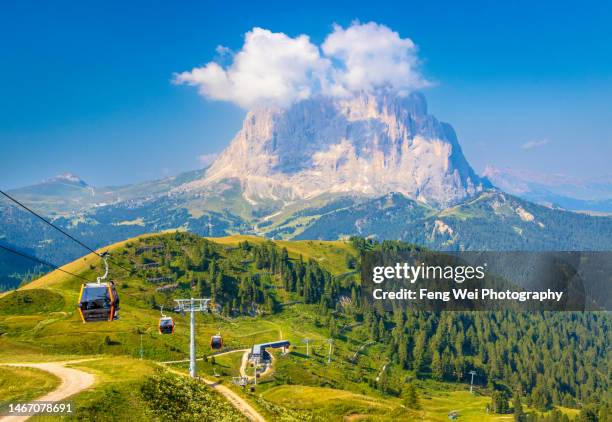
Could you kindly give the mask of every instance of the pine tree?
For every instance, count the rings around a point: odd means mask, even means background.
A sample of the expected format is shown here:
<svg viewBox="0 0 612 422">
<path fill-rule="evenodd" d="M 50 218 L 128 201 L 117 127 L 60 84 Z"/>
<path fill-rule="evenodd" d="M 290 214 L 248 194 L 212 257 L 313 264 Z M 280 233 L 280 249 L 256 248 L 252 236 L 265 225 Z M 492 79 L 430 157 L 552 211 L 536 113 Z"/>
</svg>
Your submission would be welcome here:
<svg viewBox="0 0 612 422">
<path fill-rule="evenodd" d="M 354 306 L 358 306 L 358 298 L 357 291 L 355 287 L 356 286 L 352 286 L 351 291 L 351 302 L 353 305 Z"/>
<path fill-rule="evenodd" d="M 337 338 L 339 335 L 339 329 L 336 320 L 333 315 L 331 315 L 328 320 L 329 334 L 331 338 Z"/>
<path fill-rule="evenodd" d="M 381 372 L 378 379 L 378 388 L 385 394 L 389 392 L 390 386 L 390 382 L 386 364 L 384 368 Z"/>
<path fill-rule="evenodd" d="M 198 277 L 197 286 L 199 294 L 199 297 L 205 297 L 207 292 L 206 285 L 206 284 L 203 277 Z"/>
<path fill-rule="evenodd" d="M 492 395 L 492 408 L 494 413 L 501 414 L 507 413 L 509 408 L 508 401 L 506 397 L 503 392 L 499 391 L 494 391 Z"/>
<path fill-rule="evenodd" d="M 514 414 L 514 418 L 515 422 L 524 422 L 525 420 L 525 415 L 523 410 L 521 398 L 520 391 L 517 389 L 514 394 L 512 401 L 513 402 Z"/>
<path fill-rule="evenodd" d="M 379 319 L 378 334 L 379 339 L 381 339 L 385 338 L 387 333 L 386 332 L 385 326 L 383 318 Z"/>
<path fill-rule="evenodd" d="M 413 364 L 413 368 L 417 376 L 423 369 L 424 365 L 425 351 L 427 339 L 427 335 L 425 331 L 421 331 L 416 337 L 415 346 L 413 350 L 413 358 L 414 356 Z"/>
<path fill-rule="evenodd" d="M 433 377 L 438 380 L 442 380 L 444 377 L 444 366 L 439 352 L 436 350 L 433 354 L 432 358 L 431 369 Z"/>
<path fill-rule="evenodd" d="M 421 408 L 419 398 L 416 389 L 412 383 L 408 383 L 402 391 L 402 395 L 403 403 L 407 408 L 417 410 Z"/>
</svg>

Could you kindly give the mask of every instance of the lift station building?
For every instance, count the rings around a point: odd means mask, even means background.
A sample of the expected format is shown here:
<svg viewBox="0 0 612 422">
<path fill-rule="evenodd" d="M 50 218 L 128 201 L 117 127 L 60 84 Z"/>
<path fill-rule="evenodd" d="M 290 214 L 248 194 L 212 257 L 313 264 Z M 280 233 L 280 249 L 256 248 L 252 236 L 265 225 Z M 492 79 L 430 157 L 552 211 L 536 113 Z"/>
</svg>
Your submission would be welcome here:
<svg viewBox="0 0 612 422">
<path fill-rule="evenodd" d="M 249 357 L 251 360 L 260 359 L 264 358 L 265 348 L 287 348 L 290 346 L 290 342 L 287 340 L 281 340 L 279 341 L 257 344 L 252 347 L 251 352 Z"/>
</svg>

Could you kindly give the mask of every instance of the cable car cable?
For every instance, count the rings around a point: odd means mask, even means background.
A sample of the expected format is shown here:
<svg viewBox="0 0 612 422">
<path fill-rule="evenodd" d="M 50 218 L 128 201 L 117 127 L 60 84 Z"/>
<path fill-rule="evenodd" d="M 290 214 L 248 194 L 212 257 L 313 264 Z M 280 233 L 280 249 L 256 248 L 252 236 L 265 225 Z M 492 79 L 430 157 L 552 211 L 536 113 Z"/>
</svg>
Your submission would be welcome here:
<svg viewBox="0 0 612 422">
<path fill-rule="evenodd" d="M 86 245 L 81 241 L 77 239 L 68 233 L 52 223 L 23 204 L 16 199 L 4 192 L 5 191 L 0 190 L 0 194 L 1 194 L 10 200 L 29 212 L 50 226 L 54 228 L 62 233 L 83 247 L 99 257 L 103 259 L 103 255 L 97 252 L 93 249 Z M 109 258 L 110 261 L 116 265 L 131 274 L 131 271 Z"/>
<path fill-rule="evenodd" d="M 13 249 L 7 247 L 0 244 L 0 249 L 2 249 L 15 254 L 22 257 L 42 264 L 54 268 L 54 269 L 70 275 L 85 281 L 89 283 L 94 283 L 90 280 L 81 276 L 65 270 L 53 264 L 32 256 L 23 253 Z"/>
</svg>

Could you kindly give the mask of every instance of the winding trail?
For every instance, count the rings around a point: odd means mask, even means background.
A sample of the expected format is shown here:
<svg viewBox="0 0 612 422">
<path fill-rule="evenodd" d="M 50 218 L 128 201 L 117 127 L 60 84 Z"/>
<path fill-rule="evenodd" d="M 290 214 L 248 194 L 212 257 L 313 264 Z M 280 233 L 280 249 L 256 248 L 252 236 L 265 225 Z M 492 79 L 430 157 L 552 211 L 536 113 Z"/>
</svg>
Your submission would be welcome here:
<svg viewBox="0 0 612 422">
<path fill-rule="evenodd" d="M 217 381 L 213 381 L 199 376 L 198 378 L 210 387 L 226 398 L 232 405 L 251 421 L 256 422 L 265 422 L 263 416 L 238 394 L 226 386 Z M 182 360 L 159 362 L 160 365 L 170 372 L 184 377 L 189 375 L 187 374 L 167 366 L 172 364 L 189 362 L 189 359 Z M 250 349 L 235 349 L 230 351 L 218 352 L 210 355 L 207 357 L 220 356 L 233 353 L 242 352 L 247 356 Z M 203 358 L 199 358 L 198 360 L 203 360 Z"/>
<path fill-rule="evenodd" d="M 246 368 L 248 364 L 249 351 L 248 350 L 243 353 L 241 361 L 241 365 L 239 371 L 240 371 L 240 375 L 249 379 L 253 378 L 246 373 Z"/>
<path fill-rule="evenodd" d="M 251 349 L 233 349 L 231 350 L 222 352 L 218 352 L 207 355 L 207 358 L 216 357 L 239 352 L 246 352 L 250 350 Z M 171 364 L 186 363 L 191 361 L 188 359 L 181 359 L 183 360 L 178 360 L 170 361 L 158 362 L 165 365 L 166 364 Z M 202 361 L 205 359 L 203 358 L 196 358 L 196 361 Z"/>
<path fill-rule="evenodd" d="M 254 378 L 253 375 L 249 375 L 247 372 L 248 360 L 250 352 L 250 349 L 245 351 L 243 355 L 241 360 L 240 373 L 241 376 L 251 380 Z M 266 369 L 262 372 L 258 372 L 258 377 L 264 377 L 272 373 L 273 371 L 272 365 L 276 358 L 272 353 L 270 353 L 271 361 L 270 363 L 266 365 Z"/>
<path fill-rule="evenodd" d="M 256 422 L 266 422 L 265 418 L 244 399 L 228 387 L 219 383 L 219 382 L 210 380 L 202 377 L 197 377 L 207 385 L 222 395 L 238 410 L 251 421 Z M 162 364 L 163 367 L 170 372 L 187 378 L 188 374 L 174 369 Z"/>
<path fill-rule="evenodd" d="M 372 344 L 377 343 L 374 341 L 368 341 L 360 346 L 355 353 L 351 359 L 351 360 L 354 364 L 356 362 L 359 355 L 359 353 L 361 353 L 364 348 Z"/>
<path fill-rule="evenodd" d="M 237 351 L 242 351 L 244 352 L 241 360 L 240 373 L 241 376 L 251 380 L 255 377 L 247 374 L 248 359 L 251 349 L 244 349 L 242 350 L 234 350 Z M 257 374 L 261 377 L 266 376 L 273 372 L 272 364 L 276 358 L 272 353 L 270 353 L 271 361 L 266 367 L 265 371 Z M 278 329 L 279 333 L 279 340 L 283 340 L 283 333 L 282 329 L 280 325 L 271 321 L 266 321 L 270 324 L 274 325 Z"/>
<path fill-rule="evenodd" d="M 39 369 L 50 373 L 58 377 L 61 381 L 60 385 L 54 390 L 42 396 L 30 401 L 62 401 L 92 386 L 95 381 L 95 375 L 77 369 L 65 367 L 66 365 L 91 360 L 93 359 L 86 359 L 84 360 L 68 361 L 60 362 L 28 363 L 2 364 L 6 366 L 17 367 L 27 367 Z M 6 416 L 0 418 L 0 422 L 9 422 L 26 421 L 31 416 Z"/>
<path fill-rule="evenodd" d="M 216 382 L 205 379 L 203 380 L 207 385 L 216 390 L 221 394 L 237 409 L 250 420 L 254 422 L 265 422 L 265 418 L 256 410 L 245 400 L 236 393 L 226 386 Z"/>
</svg>

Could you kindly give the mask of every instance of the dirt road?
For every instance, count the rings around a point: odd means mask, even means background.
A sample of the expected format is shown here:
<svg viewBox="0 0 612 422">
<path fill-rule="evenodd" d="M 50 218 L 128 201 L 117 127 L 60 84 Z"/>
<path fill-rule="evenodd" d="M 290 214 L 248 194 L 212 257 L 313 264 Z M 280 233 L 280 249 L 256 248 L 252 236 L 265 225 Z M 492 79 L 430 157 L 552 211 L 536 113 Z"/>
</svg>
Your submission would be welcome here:
<svg viewBox="0 0 612 422">
<path fill-rule="evenodd" d="M 251 421 L 256 422 L 265 422 L 265 418 L 246 401 L 231 389 L 215 381 L 200 377 L 202 381 L 222 395 L 237 409 Z M 169 372 L 171 372 L 181 376 L 189 376 L 183 372 L 176 370 L 162 364 Z"/>
<path fill-rule="evenodd" d="M 66 364 L 82 362 L 82 360 L 77 361 L 57 362 L 35 363 L 13 364 L 6 364 L 6 366 L 23 367 L 29 367 L 39 369 L 50 373 L 58 377 L 61 381 L 59 387 L 44 396 L 36 398 L 35 401 L 62 401 L 88 388 L 94 384 L 95 380 L 95 375 L 79 370 L 66 367 Z M 0 422 L 14 422 L 27 420 L 29 416 L 6 416 L 0 418 Z"/>
<path fill-rule="evenodd" d="M 207 385 L 216 390 L 226 398 L 236 408 L 242 413 L 250 420 L 254 422 L 266 422 L 262 415 L 257 412 L 250 404 L 236 393 L 227 387 L 216 382 L 204 379 Z"/>
<path fill-rule="evenodd" d="M 225 355 L 233 353 L 249 351 L 251 349 L 235 349 L 231 350 L 222 352 L 218 352 L 207 355 L 208 360 L 212 357 L 216 357 Z M 171 364 L 186 363 L 190 361 L 189 359 L 183 359 L 181 360 L 167 361 L 161 362 L 159 363 L 166 364 Z M 205 358 L 197 358 L 196 361 L 201 361 Z"/>
<path fill-rule="evenodd" d="M 231 389 L 215 381 L 200 377 L 202 381 L 222 395 L 237 409 L 249 419 L 254 422 L 266 422 L 262 415 L 257 412 L 250 404 Z M 161 362 L 159 363 L 169 371 L 178 375 L 187 376 L 185 373 L 171 368 L 166 365 L 171 364 L 190 362 L 188 358 L 184 360 Z M 244 356 L 248 356 L 249 349 L 237 349 L 228 351 L 215 353 L 207 357 L 220 356 L 228 354 L 242 352 Z M 243 371 L 243 367 L 241 367 L 241 374 Z M 197 360 L 201 360 L 204 358 L 199 358 Z M 245 362 L 242 366 L 246 366 Z"/>
<path fill-rule="evenodd" d="M 250 354 L 250 349 L 247 349 L 242 356 L 240 370 L 240 375 L 249 379 L 249 380 L 253 379 L 253 376 L 247 373 L 247 368 L 249 361 L 248 359 Z M 267 364 L 265 364 L 265 369 L 262 373 L 258 371 L 259 378 L 264 377 L 270 374 L 273 370 L 273 363 L 276 358 L 271 352 L 270 354 L 271 361 Z"/>
</svg>

